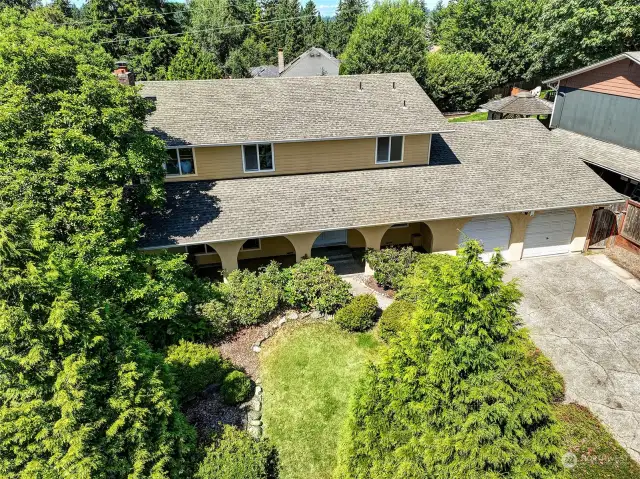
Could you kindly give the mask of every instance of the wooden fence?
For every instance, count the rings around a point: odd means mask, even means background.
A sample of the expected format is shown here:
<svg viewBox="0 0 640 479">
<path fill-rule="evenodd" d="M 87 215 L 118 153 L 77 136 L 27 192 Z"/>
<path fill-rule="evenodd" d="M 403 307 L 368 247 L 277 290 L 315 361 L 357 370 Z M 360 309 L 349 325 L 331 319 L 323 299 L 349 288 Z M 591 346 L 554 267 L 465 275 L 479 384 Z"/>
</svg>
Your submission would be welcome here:
<svg viewBox="0 0 640 479">
<path fill-rule="evenodd" d="M 628 199 L 626 214 L 624 218 L 620 233 L 622 237 L 640 247 L 640 203 Z"/>
<path fill-rule="evenodd" d="M 640 203 L 632 200 L 627 200 L 626 203 L 615 204 L 602 208 L 596 209 L 593 214 L 588 238 L 587 249 L 602 249 L 614 246 L 619 246 L 636 251 L 640 249 Z"/>
</svg>

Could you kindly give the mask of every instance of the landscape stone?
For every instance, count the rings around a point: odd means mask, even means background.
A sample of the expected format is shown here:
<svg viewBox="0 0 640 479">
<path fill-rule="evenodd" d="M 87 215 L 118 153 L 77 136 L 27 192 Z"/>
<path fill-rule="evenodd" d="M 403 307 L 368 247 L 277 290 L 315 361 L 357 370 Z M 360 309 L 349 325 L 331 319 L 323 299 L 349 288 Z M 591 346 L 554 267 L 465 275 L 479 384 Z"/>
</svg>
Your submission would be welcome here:
<svg viewBox="0 0 640 479">
<path fill-rule="evenodd" d="M 261 350 L 261 348 L 259 344 L 255 344 L 252 349 L 254 351 L 252 352 L 259 353 Z"/>
<path fill-rule="evenodd" d="M 257 426 L 251 426 L 248 428 L 248 432 L 253 438 L 258 439 L 260 439 L 262 435 L 262 431 L 261 427 Z"/>
<path fill-rule="evenodd" d="M 298 313 L 294 311 L 291 311 L 287 313 L 285 318 L 282 319 L 288 320 L 297 320 L 299 317 Z M 284 322 L 281 318 L 281 323 Z"/>
<path fill-rule="evenodd" d="M 261 427 L 262 423 L 263 422 L 259 419 L 254 419 L 249 421 L 250 426 L 257 427 Z"/>
</svg>

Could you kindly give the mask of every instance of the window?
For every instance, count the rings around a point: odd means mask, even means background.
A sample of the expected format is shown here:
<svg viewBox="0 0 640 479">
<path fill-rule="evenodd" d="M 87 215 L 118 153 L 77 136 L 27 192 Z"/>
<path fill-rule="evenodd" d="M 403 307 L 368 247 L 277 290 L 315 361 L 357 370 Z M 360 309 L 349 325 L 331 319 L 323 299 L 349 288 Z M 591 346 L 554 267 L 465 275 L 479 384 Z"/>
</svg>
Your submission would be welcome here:
<svg viewBox="0 0 640 479">
<path fill-rule="evenodd" d="M 168 157 L 164 164 L 165 171 L 167 176 L 195 175 L 195 162 L 192 148 L 175 148 L 167 150 Z"/>
<path fill-rule="evenodd" d="M 387 137 L 377 137 L 376 154 L 376 163 L 384 163 L 399 162 L 403 161 L 403 144 L 404 136 L 389 136 Z"/>
<path fill-rule="evenodd" d="M 195 255 L 216 254 L 216 251 L 211 247 L 205 244 L 201 244 L 199 245 L 191 245 L 185 247 L 188 254 Z"/>
<path fill-rule="evenodd" d="M 243 154 L 244 172 L 251 172 L 274 171 L 274 166 L 273 145 L 269 143 L 264 144 L 248 145 L 243 145 Z"/>
<path fill-rule="evenodd" d="M 243 251 L 247 251 L 260 250 L 261 248 L 261 243 L 259 238 L 253 238 L 253 239 L 246 240 L 241 249 Z"/>
</svg>

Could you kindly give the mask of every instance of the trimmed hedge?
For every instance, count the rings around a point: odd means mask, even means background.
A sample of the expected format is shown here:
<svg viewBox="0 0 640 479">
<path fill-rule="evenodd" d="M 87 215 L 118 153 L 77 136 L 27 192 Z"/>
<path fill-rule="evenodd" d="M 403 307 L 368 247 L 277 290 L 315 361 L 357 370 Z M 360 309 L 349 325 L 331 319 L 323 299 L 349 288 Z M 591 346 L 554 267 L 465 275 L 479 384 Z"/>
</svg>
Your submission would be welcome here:
<svg viewBox="0 0 640 479">
<path fill-rule="evenodd" d="M 222 383 L 221 392 L 223 399 L 226 404 L 233 405 L 241 403 L 249 399 L 253 391 L 253 385 L 251 379 L 244 373 L 236 370 L 227 374 Z"/>
<path fill-rule="evenodd" d="M 413 303 L 401 300 L 395 300 L 382 314 L 379 323 L 379 335 L 386 343 L 393 337 L 397 335 L 399 330 L 403 329 L 409 320 L 416 307 Z"/>
<path fill-rule="evenodd" d="M 180 341 L 178 345 L 169 347 L 165 361 L 174 375 L 179 394 L 182 400 L 191 398 L 212 384 L 220 384 L 227 374 L 233 369 L 230 363 L 224 360 L 218 351 L 211 346 L 184 341 Z"/>
<path fill-rule="evenodd" d="M 370 294 L 357 296 L 347 305 L 336 312 L 335 319 L 336 323 L 343 329 L 354 332 L 369 330 L 375 323 L 375 318 L 377 313 L 378 307 L 377 301 L 374 295 Z"/>
<path fill-rule="evenodd" d="M 284 282 L 284 298 L 287 303 L 304 311 L 316 310 L 322 313 L 333 313 L 351 300 L 350 285 L 336 274 L 332 266 L 328 265 L 326 258 L 310 258 L 283 270 Z"/>
<path fill-rule="evenodd" d="M 416 252 L 410 247 L 397 248 L 391 247 L 377 251 L 370 249 L 365 253 L 365 259 L 369 265 L 374 271 L 374 277 L 381 286 L 397 290 L 401 285 L 402 280 L 409 273 L 411 266 L 418 258 L 420 254 Z"/>
<path fill-rule="evenodd" d="M 206 450 L 206 455 L 195 475 L 195 479 L 276 479 L 278 475 L 277 453 L 273 445 L 267 440 L 256 441 L 247 433 L 225 424 L 222 434 Z"/>
</svg>

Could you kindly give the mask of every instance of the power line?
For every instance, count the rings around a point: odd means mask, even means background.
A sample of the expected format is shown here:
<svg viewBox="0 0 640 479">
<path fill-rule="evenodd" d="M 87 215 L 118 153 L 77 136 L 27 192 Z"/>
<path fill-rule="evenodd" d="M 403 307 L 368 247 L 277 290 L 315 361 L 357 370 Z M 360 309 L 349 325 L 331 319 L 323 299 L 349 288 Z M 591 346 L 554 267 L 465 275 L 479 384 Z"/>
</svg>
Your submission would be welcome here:
<svg viewBox="0 0 640 479">
<path fill-rule="evenodd" d="M 116 39 L 97 42 L 99 44 L 122 43 L 138 40 L 144 40 L 167 37 L 175 37 L 192 33 L 196 33 L 212 31 L 219 31 L 234 28 L 248 27 L 250 26 L 275 23 L 304 18 L 315 17 L 315 15 L 302 15 L 267 21 L 247 23 L 234 25 L 227 25 L 217 28 L 194 30 L 183 32 L 170 33 L 164 34 L 141 37 L 131 37 L 123 39 Z"/>
</svg>

